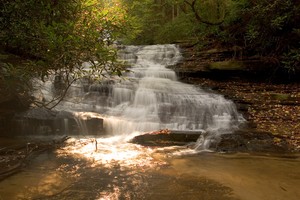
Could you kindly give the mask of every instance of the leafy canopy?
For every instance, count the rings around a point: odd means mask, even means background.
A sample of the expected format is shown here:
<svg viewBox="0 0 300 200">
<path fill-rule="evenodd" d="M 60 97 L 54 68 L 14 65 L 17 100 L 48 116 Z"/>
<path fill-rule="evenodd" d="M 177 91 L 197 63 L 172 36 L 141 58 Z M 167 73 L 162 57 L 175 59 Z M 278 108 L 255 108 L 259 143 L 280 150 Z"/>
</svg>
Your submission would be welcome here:
<svg viewBox="0 0 300 200">
<path fill-rule="evenodd" d="M 125 34 L 131 35 L 126 11 L 121 1 L 117 0 L 104 1 L 92 0 L 29 0 L 25 1 L 21 0 L 2 0 L 0 3 L 1 16 L 0 17 L 0 42 L 1 54 L 6 58 L 0 59 L 1 71 L 0 69 L 1 92 L 6 94 L 20 97 L 21 94 L 27 93 L 26 97 L 28 98 L 30 90 L 28 82 L 34 77 L 39 77 L 43 79 L 54 72 L 66 75 L 68 83 L 80 77 L 87 76 L 97 79 L 101 79 L 104 75 L 115 74 L 120 75 L 123 67 L 117 63 L 116 56 L 116 49 L 112 44 L 118 38 Z M 90 62 L 93 66 L 87 70 L 82 67 L 83 62 Z M 15 54 L 22 59 L 22 63 L 13 62 Z"/>
</svg>

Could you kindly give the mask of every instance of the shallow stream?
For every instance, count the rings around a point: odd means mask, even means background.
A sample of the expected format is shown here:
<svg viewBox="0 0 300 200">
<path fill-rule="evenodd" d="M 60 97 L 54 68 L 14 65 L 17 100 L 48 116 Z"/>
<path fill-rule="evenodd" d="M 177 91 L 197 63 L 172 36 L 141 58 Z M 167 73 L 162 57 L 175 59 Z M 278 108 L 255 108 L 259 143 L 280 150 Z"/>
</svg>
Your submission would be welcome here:
<svg viewBox="0 0 300 200">
<path fill-rule="evenodd" d="M 72 200 L 87 199 L 201 199 L 223 200 L 227 199 L 256 200 L 287 200 L 298 200 L 300 196 L 300 160 L 299 155 L 260 155 L 238 154 L 223 154 L 211 152 L 199 152 L 183 147 L 150 148 L 126 142 L 128 138 L 117 137 L 109 138 L 70 138 L 65 146 L 53 152 L 44 152 L 28 163 L 22 171 L 0 182 L 0 199 L 6 200 L 23 199 L 68 199 Z"/>
</svg>

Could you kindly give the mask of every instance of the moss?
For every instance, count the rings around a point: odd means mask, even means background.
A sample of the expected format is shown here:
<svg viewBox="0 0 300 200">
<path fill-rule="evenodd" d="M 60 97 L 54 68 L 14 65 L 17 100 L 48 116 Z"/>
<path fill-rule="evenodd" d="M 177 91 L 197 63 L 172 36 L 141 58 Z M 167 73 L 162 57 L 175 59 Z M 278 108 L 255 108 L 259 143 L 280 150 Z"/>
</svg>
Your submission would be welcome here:
<svg viewBox="0 0 300 200">
<path fill-rule="evenodd" d="M 281 101 L 288 100 L 292 97 L 288 94 L 276 93 L 272 93 L 274 94 L 271 94 L 272 99 L 278 100 Z"/>
<path fill-rule="evenodd" d="M 206 51 L 202 52 L 204 53 L 208 53 L 206 54 L 212 53 L 216 53 L 220 52 L 220 50 L 213 48 L 215 49 L 210 49 Z"/>
<path fill-rule="evenodd" d="M 215 62 L 211 63 L 208 65 L 208 69 L 213 70 L 244 70 L 245 68 L 244 64 L 242 63 L 244 62 L 232 61 L 223 61 L 219 62 Z"/>
</svg>

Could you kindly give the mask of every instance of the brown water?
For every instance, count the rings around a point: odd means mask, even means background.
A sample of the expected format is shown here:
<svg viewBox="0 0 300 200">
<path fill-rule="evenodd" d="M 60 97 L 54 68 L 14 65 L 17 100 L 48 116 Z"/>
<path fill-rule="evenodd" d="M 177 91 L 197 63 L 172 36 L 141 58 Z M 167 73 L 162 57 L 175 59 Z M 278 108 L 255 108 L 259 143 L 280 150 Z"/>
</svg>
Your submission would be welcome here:
<svg viewBox="0 0 300 200">
<path fill-rule="evenodd" d="M 23 171 L 0 182 L 0 200 L 29 199 L 68 199 L 73 200 L 82 199 L 178 199 L 229 200 L 233 199 L 252 200 L 287 200 L 300 199 L 300 160 L 299 155 L 272 155 L 224 154 L 204 152 L 197 153 L 181 147 L 161 148 L 148 148 L 126 142 L 118 137 L 104 139 L 98 138 L 96 143 L 94 138 L 76 139 L 71 139 L 65 147 L 53 152 L 45 152 L 31 161 Z"/>
<path fill-rule="evenodd" d="M 245 200 L 264 200 L 268 199 L 273 200 L 287 200 L 300 199 L 300 192 L 299 188 L 300 184 L 300 162 L 299 158 L 288 158 L 269 156 L 258 156 L 242 154 L 228 155 L 211 154 L 207 155 L 200 155 L 189 157 L 178 158 L 169 160 L 172 166 L 172 171 L 181 174 L 187 174 L 199 177 L 204 177 L 222 184 L 232 189 L 235 197 Z"/>
</svg>

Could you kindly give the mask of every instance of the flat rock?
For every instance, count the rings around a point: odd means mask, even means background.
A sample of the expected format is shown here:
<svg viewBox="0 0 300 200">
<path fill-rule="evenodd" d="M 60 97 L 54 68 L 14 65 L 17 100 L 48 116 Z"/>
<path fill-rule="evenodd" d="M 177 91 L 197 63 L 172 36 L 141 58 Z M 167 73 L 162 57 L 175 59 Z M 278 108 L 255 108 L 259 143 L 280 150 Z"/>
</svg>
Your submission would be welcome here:
<svg viewBox="0 0 300 200">
<path fill-rule="evenodd" d="M 239 130 L 234 133 L 230 134 L 224 134 L 217 138 L 214 143 L 211 143 L 209 149 L 218 152 L 225 152 L 229 153 L 242 152 L 249 152 L 253 153 L 257 152 L 266 153 L 282 153 L 289 152 L 289 147 L 285 139 L 274 136 L 272 134 L 265 132 L 260 132 L 253 130 Z M 170 131 L 166 133 L 162 133 L 160 131 L 152 133 L 146 133 L 142 135 L 137 136 L 130 141 L 134 143 L 140 144 L 146 146 L 155 146 L 159 147 L 164 146 L 181 146 L 185 145 L 192 146 L 198 139 L 204 132 L 198 131 Z"/>
</svg>

